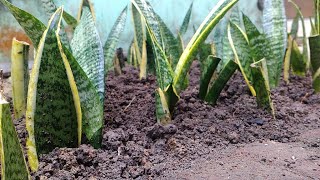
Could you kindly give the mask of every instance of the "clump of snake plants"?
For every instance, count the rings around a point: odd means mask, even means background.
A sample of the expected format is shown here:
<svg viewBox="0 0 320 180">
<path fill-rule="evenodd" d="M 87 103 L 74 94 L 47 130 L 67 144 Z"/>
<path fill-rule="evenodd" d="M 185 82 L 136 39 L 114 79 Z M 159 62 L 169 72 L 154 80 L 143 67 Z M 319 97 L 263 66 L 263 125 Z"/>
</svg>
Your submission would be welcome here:
<svg viewBox="0 0 320 180">
<path fill-rule="evenodd" d="M 152 51 L 152 40 L 149 33 L 147 32 L 146 23 L 144 17 L 139 13 L 139 9 L 132 4 L 131 3 L 132 8 L 131 9 L 132 20 L 134 28 L 134 38 L 131 44 L 129 52 L 129 64 L 138 67 L 139 65 L 140 75 L 140 79 L 145 79 L 147 76 L 147 71 L 155 74 L 155 64 L 153 60 L 154 59 L 154 55 Z M 180 27 L 177 31 L 177 35 L 174 35 L 162 19 L 158 14 L 154 13 L 155 18 L 159 24 L 160 32 L 163 39 L 163 49 L 168 57 L 169 62 L 174 70 L 175 66 L 176 67 L 178 60 L 184 49 L 184 44 L 183 37 L 187 31 L 191 17 L 192 11 L 193 3 L 191 3 Z"/>
<path fill-rule="evenodd" d="M 126 17 L 126 7 L 122 12 L 119 17 L 104 46 L 103 47 L 97 30 L 95 24 L 94 16 L 90 10 L 92 10 L 90 1 L 82 1 L 78 20 L 74 18 L 63 10 L 63 8 L 57 8 L 51 0 L 44 0 L 43 3 L 48 15 L 50 14 L 51 16 L 47 26 L 30 14 L 16 7 L 5 0 L 0 0 L 8 9 L 16 19 L 29 37 L 36 48 L 36 53 L 28 87 L 26 114 L 26 126 L 28 134 L 27 143 L 27 152 L 29 165 L 32 171 L 38 170 L 38 154 L 46 153 L 57 147 L 76 147 L 83 142 L 92 144 L 96 148 L 101 146 L 103 122 L 103 110 L 105 86 L 104 81 L 106 73 L 106 69 L 112 61 L 118 40 L 119 35 L 123 29 Z M 71 41 L 67 38 L 62 22 L 62 18 L 73 27 L 74 31 Z"/>
<path fill-rule="evenodd" d="M 288 42 L 285 60 L 284 63 L 284 79 L 288 84 L 289 82 L 290 69 L 291 71 L 292 69 L 292 73 L 299 76 L 305 76 L 309 68 L 310 64 L 310 60 L 308 56 L 308 46 L 306 32 L 305 23 L 303 15 L 300 9 L 297 4 L 290 0 L 289 1 L 293 6 L 296 10 L 296 14 L 295 18 L 294 18 L 291 26 L 291 30 L 288 34 Z M 298 37 L 299 23 L 300 21 L 302 25 L 303 38 L 302 36 L 302 44 L 303 50 L 301 53 L 297 42 Z"/>
<path fill-rule="evenodd" d="M 179 99 L 179 94 L 185 87 L 186 77 L 193 61 L 199 49 L 217 23 L 219 22 L 232 6 L 236 4 L 239 0 L 220 0 L 216 6 L 211 11 L 204 21 L 202 23 L 182 53 L 182 54 L 176 57 L 171 54 L 165 48 L 170 46 L 163 39 L 168 38 L 165 34 L 161 33 L 162 29 L 162 23 L 160 22 L 158 17 L 150 5 L 144 0 L 130 0 L 138 10 L 146 24 L 147 31 L 151 40 L 154 58 L 158 88 L 156 92 L 156 113 L 158 122 L 164 124 L 170 122 L 175 105 Z M 171 62 L 177 62 L 176 65 Z"/>
</svg>

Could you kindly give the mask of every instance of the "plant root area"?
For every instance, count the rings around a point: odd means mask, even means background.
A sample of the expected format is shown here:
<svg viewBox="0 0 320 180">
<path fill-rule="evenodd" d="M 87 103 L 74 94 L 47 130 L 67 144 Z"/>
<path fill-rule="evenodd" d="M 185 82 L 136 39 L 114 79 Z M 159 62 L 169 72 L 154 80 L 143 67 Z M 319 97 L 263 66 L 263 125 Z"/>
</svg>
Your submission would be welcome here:
<svg viewBox="0 0 320 180">
<path fill-rule="evenodd" d="M 227 84 L 215 106 L 210 105 L 198 98 L 199 82 L 200 77 L 199 64 L 195 62 L 190 73 L 190 86 L 181 94 L 181 98 L 176 107 L 173 116 L 172 124 L 162 126 L 156 123 L 155 108 L 155 90 L 157 86 L 155 77 L 149 76 L 147 80 L 139 80 L 139 71 L 131 67 L 124 68 L 122 76 L 114 76 L 113 72 L 109 73 L 106 82 L 105 113 L 105 124 L 101 149 L 95 149 L 89 145 L 82 145 L 78 148 L 57 148 L 48 154 L 40 155 L 40 170 L 32 175 L 34 179 L 160 179 L 168 180 L 177 179 L 193 180 L 208 179 L 315 179 L 320 178 L 320 94 L 315 94 L 311 85 L 311 77 L 300 77 L 292 76 L 288 85 L 282 81 L 279 87 L 271 91 L 276 112 L 275 119 L 267 112 L 258 108 L 255 99 L 251 95 L 240 73 L 236 73 Z M 26 135 L 25 128 L 23 122 L 16 122 L 17 131 L 24 144 Z"/>
</svg>

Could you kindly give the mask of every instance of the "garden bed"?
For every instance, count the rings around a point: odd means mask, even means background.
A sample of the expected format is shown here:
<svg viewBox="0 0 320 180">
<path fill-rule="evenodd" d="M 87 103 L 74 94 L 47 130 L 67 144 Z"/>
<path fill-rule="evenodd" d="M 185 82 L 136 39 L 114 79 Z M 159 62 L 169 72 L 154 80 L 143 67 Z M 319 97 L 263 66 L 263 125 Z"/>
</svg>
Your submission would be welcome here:
<svg viewBox="0 0 320 180">
<path fill-rule="evenodd" d="M 317 157 L 308 151 L 306 155 L 314 158 L 310 160 L 316 166 L 310 169 L 311 175 L 306 176 L 302 174 L 301 179 L 320 177 L 320 136 L 316 137 L 320 132 L 320 94 L 314 94 L 309 78 L 292 77 L 289 86 L 282 81 L 280 86 L 271 92 L 276 112 L 275 120 L 269 113 L 257 108 L 255 98 L 249 95 L 249 91 L 240 73 L 236 73 L 227 84 L 220 97 L 216 106 L 212 106 L 202 101 L 197 98 L 200 72 L 198 63 L 194 63 L 190 75 L 190 85 L 187 90 L 182 93 L 181 98 L 176 107 L 172 124 L 165 126 L 156 125 L 155 106 L 155 97 L 156 82 L 155 77 L 150 76 L 147 80 L 139 80 L 138 70 L 127 66 L 121 76 L 114 76 L 113 72 L 109 73 L 106 83 L 105 114 L 105 127 L 103 131 L 103 148 L 95 150 L 90 145 L 82 145 L 78 148 L 57 148 L 48 154 L 40 156 L 40 170 L 31 176 L 37 179 L 132 179 L 199 179 L 209 177 L 215 177 L 214 172 L 207 172 L 210 166 L 214 167 L 214 162 L 226 167 L 230 163 L 244 159 L 248 155 L 241 153 L 234 157 L 239 148 L 253 147 L 252 143 L 260 144 L 273 143 L 285 144 L 281 147 L 284 152 L 291 148 L 290 144 L 301 142 L 301 134 L 312 132 L 310 137 L 316 138 L 309 144 L 298 144 L 307 148 L 313 148 L 312 152 L 319 152 Z M 18 134 L 24 141 L 26 136 L 24 123 L 16 122 Z M 258 171 L 247 172 L 253 176 L 249 176 L 245 171 L 237 178 L 251 178 L 260 177 Z M 267 172 L 275 173 L 266 159 L 262 159 L 260 164 Z M 264 147 L 246 149 L 247 152 L 262 152 L 269 153 Z M 224 172 L 232 177 L 232 169 Z M 271 177 L 283 178 L 275 174 Z M 287 178 L 295 178 L 289 174 Z M 216 157 L 222 158 L 221 163 Z M 196 176 L 195 171 L 201 176 Z M 250 164 L 248 158 L 246 164 Z M 206 170 L 201 171 L 204 166 Z"/>
</svg>

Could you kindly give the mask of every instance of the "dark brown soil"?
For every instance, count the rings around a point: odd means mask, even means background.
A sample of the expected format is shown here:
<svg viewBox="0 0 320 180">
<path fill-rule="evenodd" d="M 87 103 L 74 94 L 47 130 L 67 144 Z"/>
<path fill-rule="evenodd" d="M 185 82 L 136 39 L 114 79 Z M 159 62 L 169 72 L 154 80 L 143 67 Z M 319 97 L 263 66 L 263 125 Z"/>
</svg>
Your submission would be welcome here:
<svg viewBox="0 0 320 180">
<path fill-rule="evenodd" d="M 188 172 L 193 172 L 191 163 L 197 163 L 197 168 L 204 166 L 208 169 L 210 165 L 199 159 L 207 160 L 214 154 L 226 154 L 226 149 L 234 148 L 251 143 L 260 143 L 268 141 L 290 144 L 299 141 L 300 134 L 310 130 L 320 131 L 320 95 L 313 92 L 309 78 L 292 77 L 289 86 L 282 82 L 279 88 L 272 91 L 272 96 L 276 110 L 276 115 L 275 119 L 267 112 L 256 108 L 255 98 L 251 96 L 239 72 L 232 78 L 222 93 L 216 106 L 212 106 L 198 99 L 199 64 L 195 63 L 190 74 L 190 87 L 181 94 L 181 99 L 177 104 L 171 125 L 163 126 L 156 124 L 154 94 L 156 87 L 156 81 L 154 77 L 150 77 L 146 80 L 139 80 L 138 71 L 132 68 L 125 68 L 123 74 L 117 77 L 110 73 L 107 79 L 107 90 L 105 104 L 105 127 L 103 133 L 103 147 L 97 150 L 88 145 L 83 145 L 78 148 L 57 148 L 50 153 L 40 157 L 40 170 L 32 176 L 36 179 L 201 179 L 196 176 L 188 175 L 182 177 L 170 176 L 171 173 L 188 169 Z M 20 138 L 26 137 L 24 128 L 20 123 L 16 122 Z M 320 148 L 320 140 L 309 146 Z M 233 151 L 229 151 L 229 162 L 233 157 Z M 250 176 L 241 176 L 245 179 Z M 282 178 L 275 175 L 276 179 Z M 316 170 L 320 171 L 320 166 Z"/>
</svg>

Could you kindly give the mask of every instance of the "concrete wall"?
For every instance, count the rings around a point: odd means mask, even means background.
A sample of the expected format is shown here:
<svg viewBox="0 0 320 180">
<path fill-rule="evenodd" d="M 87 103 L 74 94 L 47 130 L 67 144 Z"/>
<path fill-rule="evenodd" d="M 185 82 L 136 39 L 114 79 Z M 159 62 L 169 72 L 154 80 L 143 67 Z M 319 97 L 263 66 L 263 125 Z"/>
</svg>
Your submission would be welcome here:
<svg viewBox="0 0 320 180">
<path fill-rule="evenodd" d="M 206 16 L 218 1 L 219 0 L 149 0 L 155 10 L 163 19 L 174 33 L 176 33 L 180 26 L 191 2 L 194 2 L 192 18 L 189 29 L 185 38 L 189 39 L 193 33 L 192 26 L 198 27 Z M 91 0 L 93 1 L 97 17 L 97 27 L 103 43 L 105 42 L 113 24 L 120 13 L 125 6 L 129 5 L 130 1 L 128 0 Z M 10 56 L 11 42 L 12 38 L 16 36 L 20 40 L 25 40 L 29 42 L 18 24 L 8 12 L 1 7 L 0 8 L 0 61 L 8 61 Z M 12 3 L 33 14 L 46 24 L 47 22 L 44 12 L 41 11 L 41 0 L 12 0 Z M 260 12 L 257 8 L 257 0 L 240 0 L 240 9 L 251 16 L 256 23 L 260 22 Z M 54 0 L 58 6 L 63 5 L 66 11 L 67 11 L 76 17 L 79 6 L 81 0 Z M 126 49 L 133 36 L 130 13 L 129 12 L 126 29 L 121 37 L 119 46 L 120 46 Z"/>
</svg>

